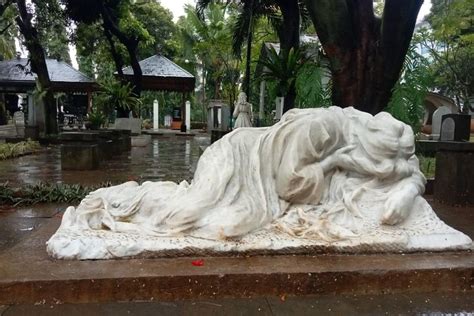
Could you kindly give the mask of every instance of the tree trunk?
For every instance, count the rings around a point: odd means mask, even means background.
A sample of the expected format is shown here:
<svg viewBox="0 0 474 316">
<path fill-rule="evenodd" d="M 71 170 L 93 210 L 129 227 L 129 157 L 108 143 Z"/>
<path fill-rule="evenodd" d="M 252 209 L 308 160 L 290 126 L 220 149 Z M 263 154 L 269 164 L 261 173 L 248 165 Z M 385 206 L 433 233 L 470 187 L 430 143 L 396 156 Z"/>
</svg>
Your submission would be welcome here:
<svg viewBox="0 0 474 316">
<path fill-rule="evenodd" d="M 386 0 L 382 19 L 375 17 L 373 10 L 373 0 L 305 0 L 317 33 L 325 52 L 329 58 L 332 75 L 332 103 L 342 107 L 353 106 L 360 110 L 375 114 L 381 111 L 387 106 L 392 94 L 392 89 L 398 80 L 413 33 L 417 16 L 423 0 Z"/>
<path fill-rule="evenodd" d="M 298 1 L 279 0 L 277 3 L 282 13 L 283 21 L 278 31 L 278 34 L 280 42 L 280 53 L 287 58 L 290 50 L 293 49 L 298 49 L 300 44 L 300 14 Z M 289 88 L 286 96 L 283 111 L 283 113 L 293 108 L 296 97 L 296 87 L 293 83 Z"/>
<path fill-rule="evenodd" d="M 137 55 L 137 51 L 139 43 L 138 39 L 132 36 L 128 36 L 119 29 L 118 24 L 114 17 L 105 6 L 104 1 L 101 4 L 101 14 L 103 21 L 104 32 L 109 32 L 115 36 L 126 48 L 130 61 L 133 72 L 133 78 L 131 82 L 133 85 L 133 94 L 138 98 L 140 97 L 142 89 L 142 72 Z M 124 117 L 125 113 L 124 109 L 118 109 L 117 113 L 119 117 Z M 124 75 L 120 70 L 118 73 Z"/>
<path fill-rule="evenodd" d="M 45 107 L 45 134 L 49 135 L 58 133 L 57 114 L 57 109 L 54 99 L 54 95 L 50 88 L 51 88 L 51 83 L 45 58 L 45 54 L 42 46 L 39 40 L 37 29 L 32 24 L 31 20 L 32 16 L 27 10 L 25 0 L 17 0 L 17 3 L 19 15 L 16 20 L 20 30 L 25 39 L 25 45 L 29 52 L 32 72 L 36 73 L 40 89 L 42 93 L 40 95 Z"/>
</svg>

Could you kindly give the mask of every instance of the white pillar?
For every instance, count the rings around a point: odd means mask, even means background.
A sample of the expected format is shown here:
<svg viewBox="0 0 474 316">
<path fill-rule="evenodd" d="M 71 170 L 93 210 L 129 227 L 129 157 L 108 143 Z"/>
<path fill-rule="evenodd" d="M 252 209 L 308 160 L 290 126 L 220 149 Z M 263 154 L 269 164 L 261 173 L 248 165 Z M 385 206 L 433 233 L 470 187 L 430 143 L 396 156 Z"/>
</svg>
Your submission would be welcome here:
<svg viewBox="0 0 474 316">
<path fill-rule="evenodd" d="M 263 120 L 264 116 L 264 107 L 265 89 L 265 82 L 263 79 L 260 84 L 260 91 L 259 114 L 259 118 L 260 122 Z"/>
<path fill-rule="evenodd" d="M 153 129 L 159 129 L 159 104 L 157 100 L 155 99 L 153 103 Z"/>
<path fill-rule="evenodd" d="M 27 99 L 28 105 L 28 125 L 31 126 L 35 126 L 37 125 L 36 118 L 36 111 L 34 102 L 33 98 L 34 98 L 33 94 L 30 92 L 28 92 L 28 101 Z"/>
<path fill-rule="evenodd" d="M 185 122 L 187 130 L 188 131 L 190 131 L 191 127 L 191 105 L 190 101 L 186 101 L 185 104 Z"/>
</svg>

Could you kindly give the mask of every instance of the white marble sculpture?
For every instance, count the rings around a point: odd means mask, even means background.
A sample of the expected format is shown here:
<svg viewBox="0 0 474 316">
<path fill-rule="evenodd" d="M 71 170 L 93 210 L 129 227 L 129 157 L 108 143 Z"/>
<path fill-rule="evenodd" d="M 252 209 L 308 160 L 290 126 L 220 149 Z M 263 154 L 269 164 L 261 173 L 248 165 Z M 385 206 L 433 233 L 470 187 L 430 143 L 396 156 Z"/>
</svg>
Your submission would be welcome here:
<svg viewBox="0 0 474 316">
<path fill-rule="evenodd" d="M 247 102 L 247 98 L 246 93 L 242 92 L 240 92 L 238 96 L 238 99 L 235 105 L 233 116 L 236 120 L 234 124 L 234 129 L 242 127 L 251 127 L 252 125 L 251 120 L 252 108 L 251 103 Z"/>
<path fill-rule="evenodd" d="M 360 252 L 436 250 L 470 248 L 472 242 L 466 235 L 451 228 L 439 220 L 429 205 L 422 197 L 425 181 L 414 153 L 414 136 L 410 127 L 395 119 L 389 113 L 380 113 L 375 116 L 349 108 L 332 107 L 327 109 L 295 109 L 286 113 L 279 123 L 267 128 L 239 128 L 207 148 L 200 159 L 192 182 L 146 182 L 141 185 L 133 181 L 90 193 L 77 208 L 69 207 L 65 213 L 60 227 L 47 243 L 48 253 L 57 258 L 91 259 L 130 256 L 146 253 L 194 253 L 225 253 L 270 251 L 300 252 L 315 251 Z"/>
</svg>

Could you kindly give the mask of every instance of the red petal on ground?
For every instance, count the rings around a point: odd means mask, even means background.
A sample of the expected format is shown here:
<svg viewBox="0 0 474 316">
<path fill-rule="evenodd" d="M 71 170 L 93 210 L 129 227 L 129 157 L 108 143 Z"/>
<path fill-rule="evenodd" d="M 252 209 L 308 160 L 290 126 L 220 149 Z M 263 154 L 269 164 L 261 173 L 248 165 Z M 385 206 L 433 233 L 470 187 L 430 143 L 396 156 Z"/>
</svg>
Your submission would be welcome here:
<svg viewBox="0 0 474 316">
<path fill-rule="evenodd" d="M 203 266 L 204 264 L 204 260 L 200 259 L 198 260 L 196 260 L 192 261 L 192 265 L 195 266 Z"/>
</svg>

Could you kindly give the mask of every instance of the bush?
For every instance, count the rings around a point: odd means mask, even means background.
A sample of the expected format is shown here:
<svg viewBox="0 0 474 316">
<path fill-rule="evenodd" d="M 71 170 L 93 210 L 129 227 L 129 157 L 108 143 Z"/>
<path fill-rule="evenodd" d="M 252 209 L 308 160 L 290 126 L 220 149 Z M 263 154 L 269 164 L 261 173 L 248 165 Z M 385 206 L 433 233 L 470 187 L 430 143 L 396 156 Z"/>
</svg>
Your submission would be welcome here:
<svg viewBox="0 0 474 316">
<path fill-rule="evenodd" d="M 53 184 L 41 182 L 33 185 L 26 185 L 18 188 L 10 187 L 8 183 L 0 184 L 0 205 L 12 205 L 16 206 L 23 205 L 31 205 L 39 203 L 66 203 L 79 202 L 89 193 L 103 187 L 112 186 L 109 182 L 93 186 L 84 186 L 77 184 Z"/>
<path fill-rule="evenodd" d="M 23 155 L 32 153 L 40 149 L 40 143 L 33 141 L 29 140 L 13 144 L 8 143 L 0 144 L 0 160 L 3 160 L 16 157 Z"/>
</svg>

